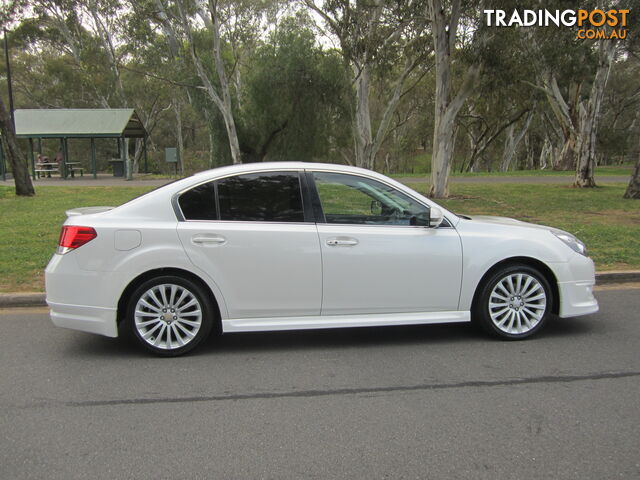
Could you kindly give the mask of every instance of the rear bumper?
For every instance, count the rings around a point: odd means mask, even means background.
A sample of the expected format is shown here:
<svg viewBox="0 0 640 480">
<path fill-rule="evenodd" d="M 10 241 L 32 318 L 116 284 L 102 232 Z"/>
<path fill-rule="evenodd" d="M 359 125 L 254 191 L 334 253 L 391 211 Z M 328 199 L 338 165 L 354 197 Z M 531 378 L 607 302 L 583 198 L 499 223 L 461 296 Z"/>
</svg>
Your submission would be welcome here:
<svg viewBox="0 0 640 480">
<path fill-rule="evenodd" d="M 50 317 L 55 326 L 66 328 L 113 337 L 118 337 L 117 320 L 117 313 L 116 309 L 79 305 L 74 305 L 64 304 L 47 301 L 50 308 Z"/>
<path fill-rule="evenodd" d="M 45 271 L 46 301 L 50 308 L 50 316 L 52 321 L 56 326 L 114 337 L 118 336 L 117 319 L 117 305 L 113 300 L 116 296 L 112 291 L 117 287 L 118 283 L 112 272 L 99 272 L 80 270 L 73 252 L 64 255 L 54 254 Z"/>
</svg>

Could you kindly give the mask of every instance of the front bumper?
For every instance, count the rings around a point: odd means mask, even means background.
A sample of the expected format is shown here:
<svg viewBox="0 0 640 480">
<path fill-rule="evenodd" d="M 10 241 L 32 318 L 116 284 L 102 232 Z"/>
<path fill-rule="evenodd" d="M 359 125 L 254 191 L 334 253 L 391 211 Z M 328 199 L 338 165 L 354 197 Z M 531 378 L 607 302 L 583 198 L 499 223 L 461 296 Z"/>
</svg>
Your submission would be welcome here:
<svg viewBox="0 0 640 480">
<path fill-rule="evenodd" d="M 563 318 L 584 315 L 597 312 L 599 308 L 598 303 L 593 294 L 593 288 L 596 283 L 592 280 L 586 281 L 564 282 L 558 283 L 560 298 L 560 303 L 559 316 Z"/>
</svg>

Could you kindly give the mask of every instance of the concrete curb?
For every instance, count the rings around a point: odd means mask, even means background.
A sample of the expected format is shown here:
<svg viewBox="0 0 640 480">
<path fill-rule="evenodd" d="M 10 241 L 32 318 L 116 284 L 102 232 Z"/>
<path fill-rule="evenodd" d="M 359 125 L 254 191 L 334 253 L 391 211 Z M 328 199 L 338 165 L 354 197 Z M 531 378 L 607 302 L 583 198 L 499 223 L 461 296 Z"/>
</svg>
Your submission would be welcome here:
<svg viewBox="0 0 640 480">
<path fill-rule="evenodd" d="M 640 271 L 612 271 L 606 272 L 596 273 L 596 284 L 599 285 L 609 284 L 626 283 L 640 282 Z"/>
<path fill-rule="evenodd" d="M 12 293 L 8 294 L 0 294 L 0 308 L 29 307 L 41 307 L 46 306 L 45 297 L 45 293 Z M 640 271 L 614 271 L 606 272 L 596 273 L 596 281 L 597 285 L 619 284 L 640 282 Z"/>
<path fill-rule="evenodd" d="M 42 306 L 46 306 L 45 297 L 45 293 L 12 293 L 8 294 L 0 294 L 0 308 L 25 307 Z"/>
</svg>

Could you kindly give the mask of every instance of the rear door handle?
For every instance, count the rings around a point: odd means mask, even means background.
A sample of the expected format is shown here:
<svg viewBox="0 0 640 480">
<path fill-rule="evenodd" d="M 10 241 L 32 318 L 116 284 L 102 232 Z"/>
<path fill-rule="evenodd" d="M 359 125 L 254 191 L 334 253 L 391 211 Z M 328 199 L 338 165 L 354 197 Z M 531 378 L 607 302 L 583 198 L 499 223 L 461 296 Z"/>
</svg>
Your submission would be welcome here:
<svg viewBox="0 0 640 480">
<path fill-rule="evenodd" d="M 221 245 L 226 243 L 226 238 L 220 235 L 198 234 L 200 235 L 194 235 L 191 240 L 193 244 L 200 245 Z"/>
<path fill-rule="evenodd" d="M 359 243 L 357 239 L 349 237 L 333 237 L 326 240 L 327 245 L 332 246 L 355 246 Z"/>
</svg>

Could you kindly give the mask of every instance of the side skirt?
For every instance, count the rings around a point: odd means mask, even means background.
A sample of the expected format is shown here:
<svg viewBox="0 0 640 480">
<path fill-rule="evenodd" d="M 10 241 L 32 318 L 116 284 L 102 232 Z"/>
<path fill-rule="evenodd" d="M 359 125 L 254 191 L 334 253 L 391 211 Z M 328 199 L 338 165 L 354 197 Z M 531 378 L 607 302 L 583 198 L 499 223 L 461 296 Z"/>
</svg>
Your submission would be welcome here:
<svg viewBox="0 0 640 480">
<path fill-rule="evenodd" d="M 224 333 L 233 332 L 248 332 L 316 329 L 343 328 L 381 326 L 408 325 L 452 323 L 470 322 L 470 311 L 442 311 L 440 312 L 423 312 L 392 314 L 368 314 L 346 315 L 314 316 L 261 318 L 231 319 L 222 320 L 222 328 Z"/>
</svg>

